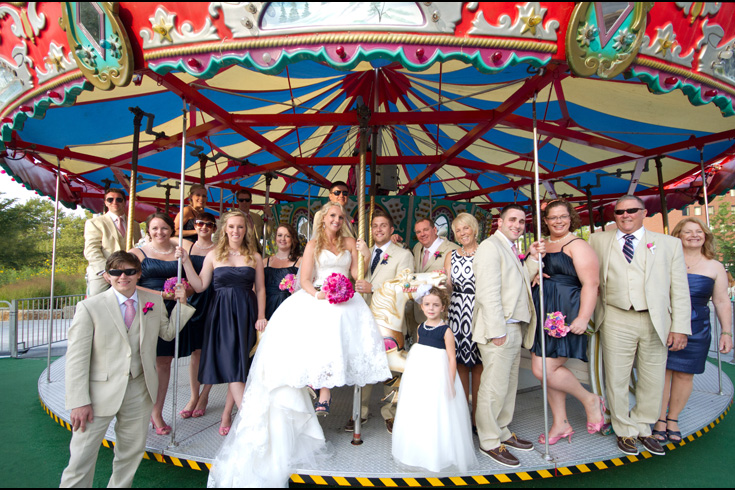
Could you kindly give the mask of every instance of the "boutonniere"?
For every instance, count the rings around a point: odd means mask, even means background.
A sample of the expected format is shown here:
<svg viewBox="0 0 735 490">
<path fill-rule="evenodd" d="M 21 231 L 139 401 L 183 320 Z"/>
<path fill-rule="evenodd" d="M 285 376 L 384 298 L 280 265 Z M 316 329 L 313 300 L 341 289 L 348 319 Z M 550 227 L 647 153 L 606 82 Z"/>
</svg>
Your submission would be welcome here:
<svg viewBox="0 0 735 490">
<path fill-rule="evenodd" d="M 147 314 L 148 311 L 153 309 L 154 305 L 154 303 L 152 302 L 147 302 L 143 308 L 143 311 L 144 315 Z"/>
<path fill-rule="evenodd" d="M 390 259 L 390 255 L 386 253 L 382 256 L 382 259 L 380 263 L 383 265 L 386 265 L 388 262 L 389 257 Z"/>
<path fill-rule="evenodd" d="M 518 257 L 520 261 L 524 261 L 526 259 L 526 255 L 522 254 L 519 254 Z"/>
<path fill-rule="evenodd" d="M 443 254 L 442 252 L 438 251 L 437 250 L 434 254 L 434 258 L 437 259 L 441 258 Z"/>
<path fill-rule="evenodd" d="M 652 243 L 648 243 L 647 246 L 648 250 L 650 251 L 652 255 L 655 255 L 655 251 L 656 247 L 655 242 L 650 242 Z"/>
</svg>

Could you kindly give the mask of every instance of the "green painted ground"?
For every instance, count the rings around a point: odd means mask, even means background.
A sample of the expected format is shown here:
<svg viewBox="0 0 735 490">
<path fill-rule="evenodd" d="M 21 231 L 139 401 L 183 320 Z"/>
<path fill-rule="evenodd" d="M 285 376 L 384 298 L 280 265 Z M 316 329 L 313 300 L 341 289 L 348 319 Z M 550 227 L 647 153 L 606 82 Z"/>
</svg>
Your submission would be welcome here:
<svg viewBox="0 0 735 490">
<path fill-rule="evenodd" d="M 0 460 L 3 469 L 0 486 L 9 488 L 20 487 L 58 487 L 61 473 L 68 462 L 70 432 L 53 422 L 43 410 L 38 400 L 37 381 L 46 365 L 46 359 L 0 359 L 0 393 L 2 397 L 0 416 Z M 735 476 L 735 414 L 731 413 L 708 434 L 662 457 L 653 458 L 619 468 L 580 475 L 502 486 L 507 487 L 542 488 L 617 487 L 732 487 Z M 134 487 L 206 487 L 206 473 L 143 460 L 134 482 Z M 97 488 L 106 486 L 111 472 L 112 450 L 101 448 L 94 483 Z M 723 364 L 726 373 L 732 380 L 735 376 L 735 366 Z"/>
</svg>

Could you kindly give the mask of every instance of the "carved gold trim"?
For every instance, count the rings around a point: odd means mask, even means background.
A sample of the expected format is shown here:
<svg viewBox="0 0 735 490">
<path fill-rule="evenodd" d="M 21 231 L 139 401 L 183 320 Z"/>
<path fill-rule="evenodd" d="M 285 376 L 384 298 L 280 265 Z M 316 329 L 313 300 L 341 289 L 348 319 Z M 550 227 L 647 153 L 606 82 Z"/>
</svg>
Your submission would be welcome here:
<svg viewBox="0 0 735 490">
<path fill-rule="evenodd" d="M 110 90 L 117 86 L 127 86 L 132 78 L 134 67 L 132 47 L 126 31 L 123 27 L 118 16 L 118 2 L 97 2 L 104 12 L 112 27 L 112 35 L 117 36 L 122 46 L 118 69 L 112 67 L 101 70 L 89 65 L 85 60 L 80 58 L 76 49 L 77 43 L 73 36 L 78 29 L 71 21 L 68 11 L 73 8 L 73 2 L 63 2 L 62 9 L 61 27 L 66 32 L 68 48 L 82 73 L 95 87 L 104 90 Z"/>
<path fill-rule="evenodd" d="M 337 43 L 378 43 L 393 44 L 454 46 L 467 47 L 510 49 L 556 54 L 557 49 L 557 43 L 500 39 L 474 38 L 461 38 L 446 36 L 427 36 L 403 35 L 380 33 L 354 34 L 325 34 L 309 36 L 297 36 L 251 39 L 243 41 L 224 43 L 211 43 L 180 48 L 170 48 L 145 52 L 143 57 L 146 61 L 180 55 L 200 54 L 212 51 L 222 52 L 232 50 L 256 49 L 302 45 L 319 45 Z"/>
<path fill-rule="evenodd" d="M 79 69 L 63 77 L 55 79 L 53 81 L 38 87 L 32 91 L 25 94 L 25 95 L 8 106 L 0 113 L 0 118 L 7 116 L 24 103 L 34 98 L 43 93 L 68 83 L 76 79 L 85 78 Z"/>
<path fill-rule="evenodd" d="M 687 70 L 679 67 L 670 65 L 638 56 L 633 64 L 654 69 L 665 72 L 671 73 L 680 77 L 684 80 L 692 80 L 707 86 L 715 87 L 717 89 L 735 96 L 735 88 L 722 83 L 716 80 L 692 71 Z"/>
</svg>

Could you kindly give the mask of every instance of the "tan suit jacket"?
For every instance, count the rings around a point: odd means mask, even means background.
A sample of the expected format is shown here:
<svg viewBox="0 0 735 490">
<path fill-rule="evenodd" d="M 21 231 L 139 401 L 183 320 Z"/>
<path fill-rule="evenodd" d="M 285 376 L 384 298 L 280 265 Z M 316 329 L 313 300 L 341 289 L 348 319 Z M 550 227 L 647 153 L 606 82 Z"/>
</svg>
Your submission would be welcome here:
<svg viewBox="0 0 735 490">
<path fill-rule="evenodd" d="M 90 287 L 90 295 L 96 294 L 110 287 L 103 278 L 97 274 L 105 269 L 106 259 L 115 251 L 126 251 L 126 237 L 120 234 L 110 216 L 106 214 L 86 220 L 84 232 L 84 257 L 88 261 L 87 278 L 88 284 L 97 283 L 96 287 Z M 141 231 L 138 223 L 133 221 L 133 243 L 137 243 L 141 238 Z M 124 216 L 123 218 L 127 226 L 127 220 Z"/>
<path fill-rule="evenodd" d="M 382 248 L 381 259 L 375 269 L 374 273 L 370 273 L 370 266 L 372 262 L 372 254 L 368 261 L 366 279 L 371 284 L 373 292 L 381 287 L 384 282 L 394 279 L 399 273 L 406 269 L 414 271 L 414 260 L 411 252 L 390 242 Z M 372 294 L 366 295 L 366 302 L 371 305 Z M 384 265 L 382 257 L 387 253 L 389 257 Z"/>
<path fill-rule="evenodd" d="M 644 237 L 637 247 L 646 247 L 645 292 L 650 318 L 659 337 L 665 346 L 670 332 L 691 335 L 691 307 L 686 270 L 681 241 L 673 237 L 645 230 Z M 616 230 L 592 234 L 589 242 L 600 260 L 600 292 L 595 312 L 595 328 L 599 329 L 605 318 L 607 303 L 607 282 L 611 251 L 620 246 L 616 238 Z M 656 245 L 653 252 L 646 246 L 650 243 Z"/>
<path fill-rule="evenodd" d="M 120 307 L 114 289 L 109 290 L 80 302 L 68 332 L 68 346 L 66 358 L 66 409 L 69 410 L 91 404 L 95 415 L 107 416 L 116 414 L 122 403 L 128 382 L 131 365 L 131 348 Z M 161 296 L 138 289 L 138 302 L 136 315 L 131 328 L 140 328 L 140 354 L 146 386 L 152 401 L 157 400 L 158 378 L 155 365 L 156 359 L 156 349 L 159 337 L 169 341 L 175 338 L 175 318 L 169 319 L 165 305 Z M 182 305 L 180 327 L 184 326 L 196 310 L 188 305 Z M 153 308 L 144 314 L 141 309 L 148 302 L 154 303 Z"/>
<path fill-rule="evenodd" d="M 530 308 L 530 321 L 522 323 L 523 341 L 522 345 L 526 348 L 531 348 L 535 337 L 536 313 L 532 299 L 530 280 L 538 271 L 538 263 L 529 258 L 523 264 L 513 252 L 508 239 L 501 232 L 497 232 L 482 242 L 478 247 L 473 263 L 475 275 L 475 306 L 472 325 L 473 341 L 480 344 L 486 344 L 494 338 L 502 337 L 507 334 L 507 321 L 511 319 L 524 320 L 528 318 L 529 312 L 523 308 Z M 519 301 L 525 297 L 527 302 Z"/>
<path fill-rule="evenodd" d="M 413 247 L 414 267 L 414 271 L 418 273 L 430 272 L 444 269 L 444 263 L 446 255 L 459 248 L 459 246 L 443 237 L 443 240 L 437 250 L 441 254 L 438 258 L 434 253 L 427 263 L 426 267 L 422 267 L 423 252 L 424 250 L 420 242 Z M 414 320 L 410 323 L 415 323 L 414 327 L 426 320 L 426 319 L 418 303 L 413 302 L 414 306 L 413 311 Z M 448 275 L 450 271 L 446 271 Z"/>
</svg>

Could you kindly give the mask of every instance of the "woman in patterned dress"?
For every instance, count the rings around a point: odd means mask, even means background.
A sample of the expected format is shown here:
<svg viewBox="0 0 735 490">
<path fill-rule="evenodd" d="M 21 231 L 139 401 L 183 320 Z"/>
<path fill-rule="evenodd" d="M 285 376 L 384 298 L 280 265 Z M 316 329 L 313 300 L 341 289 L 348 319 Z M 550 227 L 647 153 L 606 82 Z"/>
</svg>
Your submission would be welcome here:
<svg viewBox="0 0 735 490">
<path fill-rule="evenodd" d="M 458 250 L 454 250 L 445 257 L 445 269 L 447 273 L 447 286 L 451 291 L 451 295 L 449 311 L 449 323 L 455 336 L 457 364 L 457 370 L 469 403 L 470 385 L 471 380 L 472 406 L 472 424 L 474 429 L 478 395 L 483 365 L 476 343 L 472 341 L 472 322 L 475 300 L 475 278 L 473 266 L 473 258 L 478 246 L 477 238 L 479 231 L 479 224 L 472 214 L 460 213 L 452 223 L 452 229 L 457 243 L 462 247 Z"/>
</svg>

